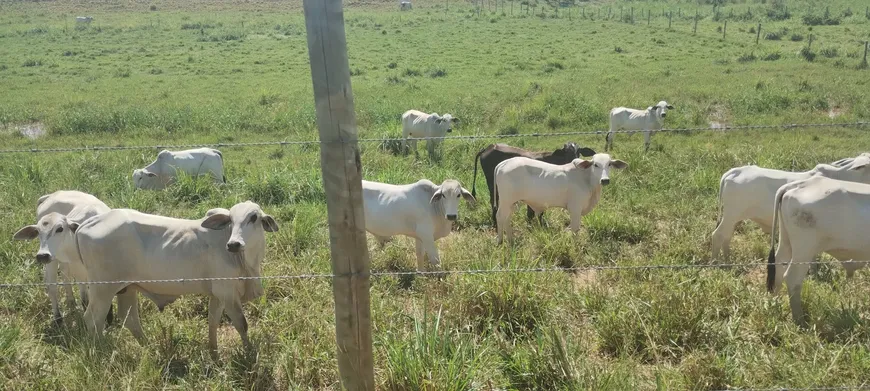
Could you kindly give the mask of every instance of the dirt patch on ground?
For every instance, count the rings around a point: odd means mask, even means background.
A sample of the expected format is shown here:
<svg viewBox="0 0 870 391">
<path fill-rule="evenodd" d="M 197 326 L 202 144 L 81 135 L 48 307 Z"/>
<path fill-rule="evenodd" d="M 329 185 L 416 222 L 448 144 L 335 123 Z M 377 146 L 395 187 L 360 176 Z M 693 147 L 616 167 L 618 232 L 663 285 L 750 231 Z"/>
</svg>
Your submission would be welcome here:
<svg viewBox="0 0 870 391">
<path fill-rule="evenodd" d="M 597 282 L 597 278 L 598 270 L 586 270 L 584 271 L 579 271 L 574 274 L 573 280 L 576 288 L 584 288 L 594 286 Z"/>
<path fill-rule="evenodd" d="M 843 115 L 845 111 L 844 109 L 837 107 L 833 107 L 828 110 L 828 114 L 829 118 L 834 119 L 839 117 Z"/>
<path fill-rule="evenodd" d="M 728 126 L 727 117 L 728 119 L 727 109 L 724 105 L 716 104 L 711 107 L 710 112 L 708 116 L 708 122 L 710 127 L 716 129 L 720 129 L 724 128 Z"/>
</svg>

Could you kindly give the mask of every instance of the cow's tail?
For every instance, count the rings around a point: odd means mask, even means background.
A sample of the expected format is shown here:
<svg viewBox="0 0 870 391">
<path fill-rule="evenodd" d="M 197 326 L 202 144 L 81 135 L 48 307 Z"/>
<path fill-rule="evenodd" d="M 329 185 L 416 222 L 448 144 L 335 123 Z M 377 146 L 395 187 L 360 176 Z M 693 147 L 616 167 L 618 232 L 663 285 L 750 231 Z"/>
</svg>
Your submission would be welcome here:
<svg viewBox="0 0 870 391">
<path fill-rule="evenodd" d="M 721 223 L 723 216 L 724 206 L 722 202 L 722 197 L 725 183 L 728 178 L 729 180 L 729 175 L 732 173 L 733 169 L 727 172 L 722 176 L 720 180 L 719 191 L 717 201 L 717 207 L 719 216 L 718 217 L 717 225 Z"/>
<path fill-rule="evenodd" d="M 479 151 L 475 158 L 474 165 L 472 185 L 472 196 L 476 198 L 476 177 L 480 156 L 491 146 L 488 146 Z"/>
<path fill-rule="evenodd" d="M 222 154 L 219 150 L 215 149 L 212 149 L 219 157 L 221 161 L 221 165 L 223 169 L 224 163 L 223 165 L 224 161 Z M 227 180 L 226 175 L 222 173 L 222 177 L 223 183 L 227 183 Z"/>
<path fill-rule="evenodd" d="M 774 215 L 771 227 L 771 246 L 768 257 L 767 272 L 767 288 L 770 293 L 774 291 L 776 280 L 776 249 L 777 227 L 780 221 L 780 209 L 783 197 L 786 192 L 794 188 L 793 183 L 781 186 L 777 191 L 774 202 Z"/>
</svg>

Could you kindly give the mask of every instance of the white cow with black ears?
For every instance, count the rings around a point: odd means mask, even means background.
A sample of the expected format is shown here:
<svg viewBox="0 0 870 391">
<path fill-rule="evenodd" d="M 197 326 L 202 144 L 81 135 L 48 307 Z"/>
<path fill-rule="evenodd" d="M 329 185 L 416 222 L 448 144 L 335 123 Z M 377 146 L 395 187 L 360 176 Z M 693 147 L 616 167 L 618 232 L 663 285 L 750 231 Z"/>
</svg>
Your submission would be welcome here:
<svg viewBox="0 0 870 391">
<path fill-rule="evenodd" d="M 438 113 L 427 114 L 417 110 L 407 110 L 402 117 L 402 128 L 403 134 L 402 149 L 407 150 L 408 142 L 415 155 L 417 154 L 417 141 L 413 138 L 440 137 L 444 137 L 451 132 L 454 124 L 460 122 L 459 118 L 454 117 L 450 114 L 439 115 Z M 435 149 L 444 139 L 428 139 L 426 144 L 430 159 L 435 159 Z"/>
<path fill-rule="evenodd" d="M 609 151 L 612 147 L 614 133 L 618 131 L 631 131 L 633 130 L 644 131 L 644 152 L 649 149 L 651 134 L 654 131 L 660 131 L 663 127 L 663 122 L 668 110 L 674 109 L 674 107 L 665 101 L 661 101 L 654 105 L 644 110 L 640 110 L 623 107 L 613 108 L 610 112 L 610 124 L 609 131 L 606 137 L 606 142 L 605 151 Z"/>
<path fill-rule="evenodd" d="M 467 202 L 474 203 L 475 199 L 458 181 L 447 179 L 439 186 L 428 180 L 424 179 L 412 184 L 395 185 L 362 180 L 364 214 L 366 230 L 377 238 L 382 247 L 393 236 L 402 235 L 414 238 L 416 242 L 417 268 L 423 271 L 426 267 L 424 256 L 428 256 L 429 262 L 436 266 L 441 263 L 435 241 L 449 235 L 452 229 L 452 224 L 458 217 L 458 208 L 460 199 L 464 198 Z"/>
</svg>

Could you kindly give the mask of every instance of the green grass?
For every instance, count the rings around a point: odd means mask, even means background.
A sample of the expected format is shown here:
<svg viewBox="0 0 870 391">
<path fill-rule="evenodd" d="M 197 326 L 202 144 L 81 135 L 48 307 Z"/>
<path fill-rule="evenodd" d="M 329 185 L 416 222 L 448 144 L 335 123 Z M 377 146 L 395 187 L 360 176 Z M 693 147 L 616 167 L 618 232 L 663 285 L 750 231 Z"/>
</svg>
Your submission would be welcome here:
<svg viewBox="0 0 870 391">
<path fill-rule="evenodd" d="M 397 140 L 401 112 L 411 108 L 454 114 L 462 120 L 453 135 L 516 135 L 607 128 L 607 111 L 614 106 L 644 107 L 664 99 L 676 106 L 669 114 L 666 127 L 868 120 L 870 116 L 870 72 L 858 69 L 870 28 L 861 0 L 726 3 L 715 16 L 710 4 L 607 1 L 558 10 L 535 2 L 528 16 L 518 3 L 478 14 L 465 2 L 419 1 L 412 12 L 398 12 L 395 2 L 346 2 L 345 20 L 359 136 L 391 140 L 361 145 L 364 178 L 391 183 L 457 178 L 470 189 L 473 155 L 491 140 L 445 142 L 442 162 L 402 155 Z M 786 300 L 766 294 L 762 266 L 770 238 L 746 223 L 733 242 L 732 258 L 747 268 L 668 271 L 608 271 L 573 273 L 376 278 L 371 291 L 378 388 L 397 390 L 470 389 L 720 389 L 728 387 L 867 385 L 870 371 L 870 278 L 866 271 L 847 281 L 841 267 L 822 268 L 807 281 L 804 296 L 813 329 L 801 330 L 791 322 Z M 46 148 L 93 145 L 157 145 L 315 139 L 317 134 L 301 2 L 154 1 L 113 6 L 76 2 L 0 3 L 0 142 L 3 148 Z M 80 328 L 80 311 L 71 311 L 64 327 L 51 327 L 48 299 L 43 289 L 0 289 L 0 378 L 7 389 L 185 388 L 198 389 L 338 389 L 330 280 L 267 280 L 265 297 L 245 306 L 256 353 L 242 352 L 236 331 L 225 321 L 219 333 L 221 361 L 213 362 L 207 355 L 206 298 L 184 297 L 161 312 L 143 299 L 143 324 L 150 343 L 140 347 L 127 331 L 114 327 L 96 341 Z M 716 223 L 718 180 L 724 171 L 744 163 L 798 171 L 865 151 L 866 129 L 819 128 L 815 129 L 656 134 L 649 154 L 642 153 L 642 135 L 616 135 L 614 156 L 630 163 L 603 192 L 601 204 L 586 218 L 579 236 L 566 232 L 567 212 L 548 211 L 545 227 L 526 224 L 523 211 L 512 216 L 518 242 L 512 248 L 496 246 L 485 189 L 476 208 L 463 206 L 454 233 L 438 242 L 445 269 L 610 265 L 701 264 L 710 262 L 709 236 Z M 88 191 L 113 206 L 192 219 L 247 198 L 260 203 L 282 226 L 270 237 L 264 275 L 330 272 L 328 228 L 317 147 L 288 145 L 251 148 L 223 147 L 228 184 L 219 186 L 187 177 L 163 192 L 134 191 L 130 175 L 154 159 L 155 150 L 0 155 L 0 281 L 38 283 L 42 272 L 32 262 L 36 244 L 8 241 L 19 227 L 33 223 L 36 198 L 61 188 Z M 400 237 L 381 250 L 369 239 L 373 270 L 414 270 L 413 241 Z M 552 151 L 570 138 L 510 138 L 510 145 Z M 839 24 L 805 25 L 805 14 L 825 18 L 825 4 Z M 603 150 L 604 136 L 574 137 L 579 145 Z M 24 125 L 47 132 L 33 140 L 19 133 Z M 78 13 L 95 16 L 91 26 L 75 26 Z M 618 21 L 621 6 L 624 18 L 634 6 L 635 24 Z M 701 15 L 696 36 L 691 33 L 696 7 Z M 661 10 L 674 11 L 671 30 Z M 754 44 L 759 21 L 764 39 Z M 729 20 L 725 40 L 719 29 Z"/>
</svg>

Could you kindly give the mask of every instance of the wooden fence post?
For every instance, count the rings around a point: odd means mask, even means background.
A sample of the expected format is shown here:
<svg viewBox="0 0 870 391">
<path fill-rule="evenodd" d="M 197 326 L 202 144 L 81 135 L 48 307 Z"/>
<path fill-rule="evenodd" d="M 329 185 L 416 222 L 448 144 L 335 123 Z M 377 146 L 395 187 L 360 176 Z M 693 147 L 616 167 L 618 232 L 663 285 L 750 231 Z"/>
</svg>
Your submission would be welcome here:
<svg viewBox="0 0 870 391">
<path fill-rule="evenodd" d="M 756 40 L 756 45 L 760 44 L 759 43 L 761 30 L 762 24 L 760 23 L 758 24 Z"/>
<path fill-rule="evenodd" d="M 348 391 L 375 390 L 373 363 L 370 305 L 370 260 L 368 255 L 362 198 L 360 153 L 357 141 L 358 137 L 351 84 L 342 7 L 342 0 L 303 0 L 316 113 L 320 142 L 330 143 L 320 147 L 322 177 L 326 194 L 333 280 L 333 291 L 335 304 L 336 354 L 341 384 Z"/>
<path fill-rule="evenodd" d="M 634 8 L 633 6 L 631 7 L 630 20 L 631 24 L 634 24 L 634 19 L 633 12 Z"/>
<path fill-rule="evenodd" d="M 651 19 L 651 13 L 652 12 L 648 11 L 648 26 L 650 25 Z"/>
<path fill-rule="evenodd" d="M 696 16 L 694 21 L 693 34 L 694 35 L 696 35 L 698 22 L 698 17 Z"/>
<path fill-rule="evenodd" d="M 668 27 L 669 31 L 671 29 L 672 17 L 672 11 L 669 11 L 668 16 L 668 23 L 669 21 Z"/>
<path fill-rule="evenodd" d="M 868 59 L 867 61 L 868 53 L 868 49 L 870 49 L 870 41 L 865 41 L 865 44 L 863 60 L 859 67 L 859 68 L 864 69 L 868 68 Z"/>
<path fill-rule="evenodd" d="M 620 7 L 620 14 L 619 21 L 622 21 L 623 19 L 623 9 L 624 8 Z"/>
<path fill-rule="evenodd" d="M 723 34 L 723 41 L 726 38 L 727 24 L 728 21 L 726 20 L 724 21 Z"/>
<path fill-rule="evenodd" d="M 612 7 L 609 6 L 608 9 L 608 20 L 612 19 L 611 18 L 612 11 Z"/>
</svg>

